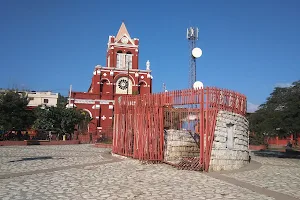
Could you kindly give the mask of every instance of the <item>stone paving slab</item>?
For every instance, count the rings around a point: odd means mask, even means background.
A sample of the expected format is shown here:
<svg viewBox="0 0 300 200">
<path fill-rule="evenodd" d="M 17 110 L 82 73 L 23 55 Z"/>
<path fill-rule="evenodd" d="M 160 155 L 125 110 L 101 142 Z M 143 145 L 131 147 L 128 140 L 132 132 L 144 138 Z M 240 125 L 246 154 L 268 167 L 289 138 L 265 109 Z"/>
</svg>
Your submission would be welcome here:
<svg viewBox="0 0 300 200">
<path fill-rule="evenodd" d="M 91 145 L 59 145 L 57 146 L 16 146 L 12 147 L 10 146 L 0 147 L 0 175 L 4 175 L 12 173 L 16 173 L 55 168 L 59 167 L 68 166 L 78 165 L 84 163 L 94 163 L 99 162 L 105 160 L 101 154 L 108 150 L 106 149 L 96 148 L 92 148 Z"/>
<path fill-rule="evenodd" d="M 48 146 L 0 147 L 0 199 L 63 199 L 73 199 L 77 200 L 90 199 L 191 199 L 233 199 L 250 200 L 259 199 L 263 200 L 280 199 L 293 199 L 291 195 L 300 199 L 299 186 L 300 181 L 299 160 L 272 158 L 265 158 L 253 156 L 253 160 L 258 161 L 255 168 L 250 171 L 241 170 L 237 171 L 215 174 L 178 170 L 166 164 L 143 164 L 136 160 L 122 158 L 109 155 L 110 149 L 95 148 L 91 145 L 68 145 L 66 146 Z"/>
<path fill-rule="evenodd" d="M 164 164 L 152 165 L 148 165 L 129 159 L 123 161 L 100 165 L 87 166 L 80 169 L 75 168 L 48 173 L 43 173 L 15 178 L 4 179 L 0 183 L 0 199 L 83 199 L 225 199 L 254 199 L 271 200 L 271 198 L 225 182 L 208 176 L 202 173 L 190 171 L 182 171 Z"/>
<path fill-rule="evenodd" d="M 253 160 L 257 161 L 262 163 L 262 165 L 259 169 L 255 170 L 247 171 L 243 172 L 231 173 L 223 174 L 226 176 L 257 186 L 273 191 L 289 195 L 300 199 L 300 192 L 299 188 L 300 184 L 300 161 L 295 159 L 290 159 L 270 158 L 253 156 Z"/>
<path fill-rule="evenodd" d="M 256 156 L 252 154 L 251 153 L 252 158 L 256 161 L 259 162 L 264 165 L 274 165 L 279 166 L 296 167 L 300 167 L 300 159 L 281 158 L 271 157 L 264 157 Z"/>
</svg>

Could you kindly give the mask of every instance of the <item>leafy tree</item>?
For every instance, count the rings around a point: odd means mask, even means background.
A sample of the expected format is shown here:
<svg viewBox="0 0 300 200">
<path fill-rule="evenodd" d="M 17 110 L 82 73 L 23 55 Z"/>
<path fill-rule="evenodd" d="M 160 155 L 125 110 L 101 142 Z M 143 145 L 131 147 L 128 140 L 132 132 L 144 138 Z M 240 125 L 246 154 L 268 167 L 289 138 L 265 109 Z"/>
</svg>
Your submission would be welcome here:
<svg viewBox="0 0 300 200">
<path fill-rule="evenodd" d="M 57 107 L 65 107 L 67 105 L 68 101 L 68 97 L 62 96 L 60 93 L 58 94 Z"/>
<path fill-rule="evenodd" d="M 62 112 L 61 129 L 63 133 L 70 133 L 74 132 L 75 125 L 82 124 L 85 122 L 89 123 L 91 120 L 89 115 L 85 112 L 84 111 L 72 108 L 73 109 L 68 108 L 70 109 L 62 109 Z"/>
<path fill-rule="evenodd" d="M 5 132 L 11 130 L 25 130 L 30 127 L 33 123 L 35 119 L 35 117 L 33 112 L 27 109 L 27 106 L 29 101 L 25 93 L 22 93 L 14 91 L 8 91 L 0 94 L 0 129 L 4 130 Z"/>
<path fill-rule="evenodd" d="M 259 107 L 259 108 L 256 112 L 249 116 L 250 130 L 258 134 L 262 134 L 270 136 L 278 136 L 283 137 L 292 134 L 300 133 L 300 81 L 292 83 L 292 86 L 284 88 L 276 87 L 267 99 L 267 101 Z"/>
<path fill-rule="evenodd" d="M 53 115 L 53 109 L 51 109 L 55 107 L 41 107 L 41 106 L 35 109 L 35 111 L 36 119 L 33 125 L 33 127 L 35 130 L 42 131 L 55 131 L 54 129 L 54 125 L 55 121 Z"/>
<path fill-rule="evenodd" d="M 79 109 L 62 107 L 46 107 L 44 108 L 40 107 L 35 110 L 36 116 L 37 114 L 37 119 L 34 124 L 34 129 L 41 131 L 53 131 L 59 134 L 60 135 L 64 135 L 67 133 L 71 134 L 75 131 L 75 126 L 79 124 L 88 124 L 91 120 L 89 115 L 85 112 Z"/>
</svg>

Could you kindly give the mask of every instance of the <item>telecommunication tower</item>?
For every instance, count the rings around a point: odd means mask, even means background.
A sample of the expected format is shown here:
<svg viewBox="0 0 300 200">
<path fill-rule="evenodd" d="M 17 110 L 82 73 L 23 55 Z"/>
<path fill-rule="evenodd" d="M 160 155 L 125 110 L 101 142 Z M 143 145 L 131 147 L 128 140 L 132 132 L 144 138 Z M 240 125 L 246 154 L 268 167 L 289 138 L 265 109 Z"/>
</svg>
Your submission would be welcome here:
<svg viewBox="0 0 300 200">
<path fill-rule="evenodd" d="M 193 88 L 193 85 L 196 81 L 196 59 L 202 56 L 202 51 L 200 48 L 196 47 L 196 41 L 198 40 L 198 36 L 199 30 L 197 27 L 189 27 L 187 30 L 187 37 L 189 44 L 190 59 L 189 68 L 189 88 Z"/>
<path fill-rule="evenodd" d="M 166 85 L 167 84 L 163 83 L 163 92 L 167 92 Z"/>
</svg>

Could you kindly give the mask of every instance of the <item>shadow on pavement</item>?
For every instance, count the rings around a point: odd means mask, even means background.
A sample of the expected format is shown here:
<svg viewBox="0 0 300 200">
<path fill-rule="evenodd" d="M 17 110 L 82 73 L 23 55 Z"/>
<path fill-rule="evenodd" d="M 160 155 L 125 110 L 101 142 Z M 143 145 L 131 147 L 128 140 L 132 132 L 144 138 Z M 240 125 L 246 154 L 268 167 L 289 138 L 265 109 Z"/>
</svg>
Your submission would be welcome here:
<svg viewBox="0 0 300 200">
<path fill-rule="evenodd" d="M 291 149 L 288 149 L 284 152 L 268 150 L 263 150 L 252 152 L 255 154 L 253 155 L 264 157 L 270 157 L 285 158 L 300 159 L 300 151 L 296 151 Z"/>
<path fill-rule="evenodd" d="M 10 161 L 8 162 L 18 162 L 25 161 L 38 160 L 42 160 L 53 159 L 53 157 L 51 156 L 43 156 L 41 157 L 37 157 L 23 158 L 18 160 Z M 65 159 L 63 158 L 57 158 L 60 159 Z"/>
</svg>

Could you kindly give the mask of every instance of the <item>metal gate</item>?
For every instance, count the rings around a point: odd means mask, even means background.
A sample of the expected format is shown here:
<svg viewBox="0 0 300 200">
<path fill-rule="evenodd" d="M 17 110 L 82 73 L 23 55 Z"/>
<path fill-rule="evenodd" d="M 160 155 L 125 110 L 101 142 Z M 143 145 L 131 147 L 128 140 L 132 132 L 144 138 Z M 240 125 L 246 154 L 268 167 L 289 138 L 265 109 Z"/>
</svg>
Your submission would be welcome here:
<svg viewBox="0 0 300 200">
<path fill-rule="evenodd" d="M 164 130 L 163 127 L 163 108 L 161 95 L 157 95 L 132 96 L 127 96 L 120 98 L 118 102 L 116 102 L 115 108 L 113 144 L 113 152 L 122 155 L 135 158 L 140 160 L 163 161 Z"/>
<path fill-rule="evenodd" d="M 195 168 L 208 171 L 215 130 L 217 114 L 219 110 L 224 110 L 244 115 L 246 114 L 246 96 L 232 91 L 222 89 L 205 87 L 207 88 L 195 90 L 191 89 L 154 94 L 140 95 L 133 95 L 121 97 L 115 104 L 114 126 L 113 139 L 113 152 L 117 154 L 141 160 L 154 161 L 164 161 L 164 128 L 168 126 L 178 129 L 183 128 L 182 119 L 188 117 L 187 128 L 194 128 L 199 135 L 199 158 L 196 160 L 189 161 Z M 189 120 L 189 116 L 194 116 L 198 119 L 196 124 L 188 122 L 193 120 Z M 176 117 L 174 119 L 174 113 L 176 113 Z"/>
</svg>

